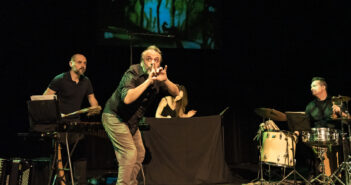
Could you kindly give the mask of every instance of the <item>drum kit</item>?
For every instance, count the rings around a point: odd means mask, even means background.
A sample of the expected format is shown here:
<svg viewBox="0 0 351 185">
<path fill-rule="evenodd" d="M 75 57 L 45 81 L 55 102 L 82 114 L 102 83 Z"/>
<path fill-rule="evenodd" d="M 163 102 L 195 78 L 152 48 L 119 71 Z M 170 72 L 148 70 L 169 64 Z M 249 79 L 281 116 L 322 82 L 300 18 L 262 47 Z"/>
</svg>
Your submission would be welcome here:
<svg viewBox="0 0 351 185">
<path fill-rule="evenodd" d="M 257 138 L 259 142 L 259 146 L 258 147 L 260 151 L 259 162 L 260 160 L 260 176 L 259 180 L 260 184 L 273 184 L 266 181 L 263 177 L 263 164 L 266 164 L 270 166 L 274 166 L 286 168 L 294 168 L 292 171 L 279 182 L 275 184 L 280 184 L 291 175 L 294 175 L 294 180 L 296 183 L 296 175 L 300 176 L 306 183 L 310 184 L 302 175 L 295 170 L 295 154 L 296 148 L 297 136 L 289 131 L 280 130 L 278 126 L 273 121 L 287 121 L 287 116 L 283 113 L 274 109 L 264 108 L 255 108 L 255 113 L 262 117 L 264 120 L 269 119 L 259 125 L 259 130 L 255 138 Z"/>
<path fill-rule="evenodd" d="M 336 118 L 333 114 L 331 117 L 334 121 L 341 123 L 341 130 L 329 128 L 312 128 L 308 131 L 303 131 L 299 134 L 283 130 L 279 130 L 278 126 L 273 121 L 288 121 L 286 114 L 276 110 L 268 108 L 255 108 L 255 113 L 263 118 L 265 121 L 259 125 L 259 129 L 255 138 L 259 141 L 258 146 L 260 153 L 259 157 L 260 167 L 259 180 L 260 184 L 282 184 L 289 176 L 294 175 L 294 184 L 296 184 L 296 174 L 303 180 L 305 184 L 319 183 L 320 184 L 335 184 L 335 182 L 345 185 L 350 185 L 351 165 L 351 156 L 347 150 L 347 148 L 351 148 L 350 145 L 344 143 L 351 143 L 351 137 L 346 137 L 351 131 L 351 118 L 346 110 L 347 115 Z M 301 136 L 301 141 L 315 150 L 321 162 L 320 162 L 319 166 L 321 170 L 319 175 L 312 179 L 308 180 L 295 170 L 296 162 L 295 156 L 296 150 L 296 145 L 300 134 Z M 327 150 L 333 146 L 342 146 L 342 150 L 344 155 L 344 161 L 338 166 L 336 170 L 328 175 L 326 173 L 324 163 Z M 283 179 L 277 183 L 270 183 L 263 178 L 263 164 L 270 166 L 283 167 L 285 172 L 285 168 L 293 168 L 291 172 L 287 175 L 284 175 Z M 351 98 L 343 96 L 332 97 L 332 103 L 340 105 L 351 100 Z M 348 132 L 344 132 L 344 126 L 348 127 Z M 341 175 L 343 171 L 345 175 Z"/>
</svg>

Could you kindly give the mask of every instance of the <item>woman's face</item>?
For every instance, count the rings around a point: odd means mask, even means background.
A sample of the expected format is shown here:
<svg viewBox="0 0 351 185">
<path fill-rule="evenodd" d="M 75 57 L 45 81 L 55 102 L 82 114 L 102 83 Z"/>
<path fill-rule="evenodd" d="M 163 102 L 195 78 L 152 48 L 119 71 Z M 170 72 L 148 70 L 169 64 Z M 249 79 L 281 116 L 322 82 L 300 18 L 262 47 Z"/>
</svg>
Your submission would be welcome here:
<svg viewBox="0 0 351 185">
<path fill-rule="evenodd" d="M 179 92 L 179 95 L 175 97 L 175 101 L 178 101 L 182 99 L 183 97 L 183 92 L 181 89 Z"/>
</svg>

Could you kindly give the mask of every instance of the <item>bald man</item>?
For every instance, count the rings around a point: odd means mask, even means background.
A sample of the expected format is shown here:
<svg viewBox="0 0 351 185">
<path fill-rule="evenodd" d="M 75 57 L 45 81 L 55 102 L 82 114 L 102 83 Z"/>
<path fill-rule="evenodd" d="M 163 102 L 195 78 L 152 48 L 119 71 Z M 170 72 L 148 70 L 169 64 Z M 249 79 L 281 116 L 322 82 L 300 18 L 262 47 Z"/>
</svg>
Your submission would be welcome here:
<svg viewBox="0 0 351 185">
<path fill-rule="evenodd" d="M 56 76 L 51 82 L 46 90 L 45 89 L 44 95 L 50 95 L 57 94 L 59 102 L 59 106 L 61 113 L 66 114 L 74 112 L 81 109 L 81 104 L 86 96 L 92 108 L 93 107 L 99 107 L 96 109 L 101 109 L 96 98 L 94 94 L 92 85 L 88 77 L 84 76 L 87 66 L 87 60 L 85 56 L 81 54 L 74 54 L 69 61 L 70 71 L 62 73 Z M 72 120 L 79 120 L 79 114 L 74 114 L 76 115 L 69 116 L 65 119 Z"/>
</svg>

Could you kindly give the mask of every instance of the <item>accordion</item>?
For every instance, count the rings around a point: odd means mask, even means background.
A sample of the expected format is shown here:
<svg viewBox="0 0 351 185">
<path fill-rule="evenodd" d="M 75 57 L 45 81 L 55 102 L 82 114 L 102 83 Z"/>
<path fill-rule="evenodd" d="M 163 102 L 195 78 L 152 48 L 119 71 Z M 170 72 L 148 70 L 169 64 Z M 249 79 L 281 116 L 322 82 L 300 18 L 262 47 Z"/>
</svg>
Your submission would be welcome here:
<svg viewBox="0 0 351 185">
<path fill-rule="evenodd" d="M 0 185 L 30 185 L 31 171 L 31 165 L 28 161 L 20 159 L 6 159 L 0 158 Z"/>
</svg>

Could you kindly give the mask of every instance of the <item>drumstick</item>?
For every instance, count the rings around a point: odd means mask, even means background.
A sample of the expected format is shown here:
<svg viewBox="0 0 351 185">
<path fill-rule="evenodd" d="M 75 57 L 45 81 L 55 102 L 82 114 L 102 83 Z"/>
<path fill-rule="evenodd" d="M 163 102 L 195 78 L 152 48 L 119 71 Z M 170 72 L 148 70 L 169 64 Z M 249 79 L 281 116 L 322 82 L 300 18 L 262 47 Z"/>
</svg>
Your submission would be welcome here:
<svg viewBox="0 0 351 185">
<path fill-rule="evenodd" d="M 90 107 L 79 110 L 71 113 L 66 114 L 62 114 L 61 112 L 61 116 L 62 118 L 73 115 L 80 114 L 88 112 L 91 112 L 92 114 L 96 114 L 100 112 L 101 108 L 102 107 L 99 106 L 95 107 Z"/>
<path fill-rule="evenodd" d="M 272 124 L 275 130 L 280 130 L 278 126 L 273 122 Z"/>
</svg>

